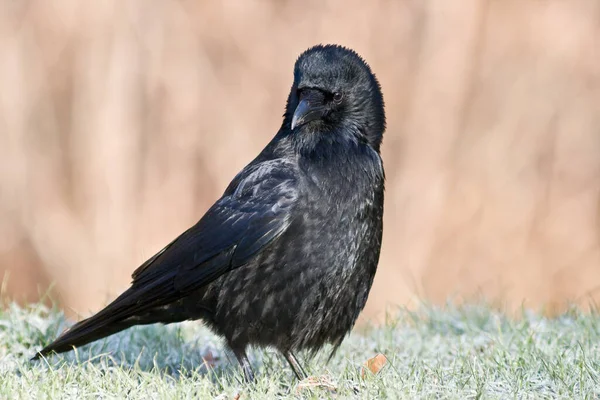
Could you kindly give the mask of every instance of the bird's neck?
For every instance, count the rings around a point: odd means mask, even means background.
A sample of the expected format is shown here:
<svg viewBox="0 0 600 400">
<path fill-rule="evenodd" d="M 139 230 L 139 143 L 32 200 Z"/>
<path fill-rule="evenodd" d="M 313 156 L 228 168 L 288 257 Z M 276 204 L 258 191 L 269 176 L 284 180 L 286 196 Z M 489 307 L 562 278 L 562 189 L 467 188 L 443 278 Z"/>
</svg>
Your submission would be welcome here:
<svg viewBox="0 0 600 400">
<path fill-rule="evenodd" d="M 327 131 L 313 130 L 310 126 L 302 127 L 298 130 L 291 133 L 289 137 L 295 152 L 301 157 L 315 159 L 327 159 L 336 158 L 345 152 L 353 149 L 362 144 L 368 144 L 362 138 L 359 131 L 353 127 L 328 130 Z"/>
<path fill-rule="evenodd" d="M 371 190 L 372 187 L 380 185 L 384 178 L 383 165 L 379 154 L 366 143 L 354 141 L 343 143 L 331 143 L 315 147 L 312 151 L 299 155 L 299 167 L 317 186 L 323 185 L 323 189 L 327 192 L 335 191 L 331 185 L 332 182 L 338 182 L 337 188 L 346 191 L 350 188 L 357 193 Z"/>
</svg>

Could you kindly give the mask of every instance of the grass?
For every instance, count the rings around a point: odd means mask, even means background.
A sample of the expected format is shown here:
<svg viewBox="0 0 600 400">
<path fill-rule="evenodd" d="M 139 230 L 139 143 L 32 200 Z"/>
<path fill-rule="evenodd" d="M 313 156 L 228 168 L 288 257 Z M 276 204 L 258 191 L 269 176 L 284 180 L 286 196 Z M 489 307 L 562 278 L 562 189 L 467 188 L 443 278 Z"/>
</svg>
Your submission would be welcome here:
<svg viewBox="0 0 600 400">
<path fill-rule="evenodd" d="M 292 397 L 309 398 L 397 398 L 418 399 L 441 398 L 524 399 L 529 398 L 600 399 L 600 313 L 579 313 L 576 309 L 552 320 L 525 311 L 520 318 L 511 319 L 484 306 L 425 307 L 415 312 L 401 310 L 383 327 L 370 327 L 349 336 L 331 361 L 327 363 L 328 349 L 306 363 L 310 374 L 329 375 L 339 388 L 335 393 L 322 389 L 299 390 L 288 365 L 273 350 L 252 350 L 251 355 L 258 381 L 252 385 L 242 383 L 241 372 L 232 358 L 223 348 L 221 341 L 198 323 L 185 323 L 181 325 L 137 327 L 72 352 L 35 363 L 27 361 L 31 355 L 66 326 L 65 318 L 57 311 L 38 304 L 24 308 L 8 304 L 0 314 L 0 398 L 147 398 L 154 399 L 207 398 L 232 399 L 238 393 L 242 399 L 263 399 Z M 378 353 L 386 354 L 389 363 L 377 374 L 361 374 L 361 364 Z"/>
</svg>

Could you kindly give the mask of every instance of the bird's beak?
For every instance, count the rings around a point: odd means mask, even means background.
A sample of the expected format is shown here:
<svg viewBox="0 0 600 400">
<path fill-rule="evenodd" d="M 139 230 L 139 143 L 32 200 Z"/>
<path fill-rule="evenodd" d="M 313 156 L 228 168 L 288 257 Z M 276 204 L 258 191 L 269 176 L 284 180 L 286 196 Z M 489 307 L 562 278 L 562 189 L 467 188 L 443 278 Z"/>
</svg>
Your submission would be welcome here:
<svg viewBox="0 0 600 400">
<path fill-rule="evenodd" d="M 313 101 L 317 99 L 306 98 L 301 100 L 300 101 L 294 112 L 291 124 L 291 129 L 294 130 L 295 128 L 314 120 L 320 119 L 323 115 L 323 110 L 318 101 Z M 315 105 L 313 104 L 318 103 Z"/>
</svg>

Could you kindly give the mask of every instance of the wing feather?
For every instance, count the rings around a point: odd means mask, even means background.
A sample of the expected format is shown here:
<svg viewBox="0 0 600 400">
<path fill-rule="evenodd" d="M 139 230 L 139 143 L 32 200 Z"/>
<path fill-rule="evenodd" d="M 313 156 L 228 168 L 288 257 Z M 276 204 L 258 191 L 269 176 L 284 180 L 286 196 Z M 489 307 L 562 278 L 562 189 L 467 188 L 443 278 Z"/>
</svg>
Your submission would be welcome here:
<svg viewBox="0 0 600 400">
<path fill-rule="evenodd" d="M 271 160 L 249 166 L 236 177 L 237 185 L 230 186 L 222 198 L 217 201 L 199 222 L 176 239 L 137 269 L 133 274 L 132 289 L 147 287 L 151 287 L 157 298 L 152 300 L 160 304 L 163 297 L 165 303 L 173 301 L 174 297 L 181 297 L 211 282 L 223 274 L 246 263 L 258 252 L 282 234 L 292 222 L 292 212 L 298 198 L 296 170 L 291 163 L 281 160 Z M 135 289 L 130 295 L 137 298 Z"/>
</svg>

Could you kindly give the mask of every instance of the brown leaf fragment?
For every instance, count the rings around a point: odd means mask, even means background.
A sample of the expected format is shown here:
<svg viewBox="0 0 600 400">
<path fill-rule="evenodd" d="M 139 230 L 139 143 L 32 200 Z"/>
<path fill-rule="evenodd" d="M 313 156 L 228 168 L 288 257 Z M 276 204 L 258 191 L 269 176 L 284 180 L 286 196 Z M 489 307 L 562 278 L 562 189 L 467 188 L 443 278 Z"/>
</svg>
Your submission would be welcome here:
<svg viewBox="0 0 600 400">
<path fill-rule="evenodd" d="M 335 393 L 337 389 L 337 385 L 333 382 L 329 376 L 311 376 L 299 382 L 296 388 L 297 393 L 307 389 L 323 389 L 328 391 L 332 393 Z"/>
<path fill-rule="evenodd" d="M 208 350 L 203 356 L 202 359 L 207 368 L 214 368 L 219 360 L 219 357 L 215 357 L 212 352 L 213 351 Z"/>
<path fill-rule="evenodd" d="M 369 359 L 365 362 L 361 372 L 361 376 L 364 377 L 366 374 L 367 369 L 374 375 L 380 372 L 383 367 L 387 364 L 387 358 L 382 354 L 380 353 L 373 357 Z"/>
</svg>

